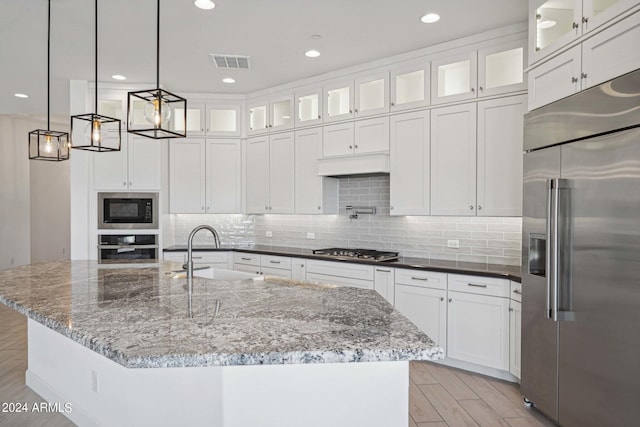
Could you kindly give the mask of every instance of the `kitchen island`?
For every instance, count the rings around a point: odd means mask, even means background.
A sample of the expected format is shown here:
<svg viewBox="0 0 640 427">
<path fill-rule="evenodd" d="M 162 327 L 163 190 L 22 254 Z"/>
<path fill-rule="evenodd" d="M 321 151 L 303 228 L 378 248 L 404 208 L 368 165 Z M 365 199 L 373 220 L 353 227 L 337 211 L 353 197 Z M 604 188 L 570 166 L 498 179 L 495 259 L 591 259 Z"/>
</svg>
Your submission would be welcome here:
<svg viewBox="0 0 640 427">
<path fill-rule="evenodd" d="M 250 280 L 224 281 L 194 278 L 194 312 L 188 314 L 186 282 L 170 273 L 180 265 L 161 260 L 157 266 L 111 266 L 89 261 L 41 263 L 3 271 L 0 280 L 0 302 L 28 316 L 29 361 L 27 384 L 50 402 L 71 403 L 73 410 L 65 415 L 80 425 L 339 426 L 399 426 L 408 424 L 408 361 L 442 359 L 442 350 L 374 291 L 344 287 L 322 286 L 278 280 Z"/>
</svg>

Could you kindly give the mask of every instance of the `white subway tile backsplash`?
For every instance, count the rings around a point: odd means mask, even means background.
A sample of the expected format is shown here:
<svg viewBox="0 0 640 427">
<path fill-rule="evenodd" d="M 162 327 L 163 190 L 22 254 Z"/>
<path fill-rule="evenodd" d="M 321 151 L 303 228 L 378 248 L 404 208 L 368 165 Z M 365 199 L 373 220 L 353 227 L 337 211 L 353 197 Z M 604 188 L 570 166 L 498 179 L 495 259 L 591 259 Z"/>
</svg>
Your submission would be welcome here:
<svg viewBox="0 0 640 427">
<path fill-rule="evenodd" d="M 190 231 L 197 225 L 210 224 L 218 230 L 223 244 L 239 246 L 260 245 L 283 246 L 317 249 L 327 247 L 358 247 L 399 251 L 403 256 L 485 263 L 520 265 L 521 218 L 483 217 L 403 216 L 389 216 L 389 176 L 368 176 L 343 178 L 339 180 L 339 215 L 260 215 L 254 216 L 232 215 L 175 215 L 175 244 L 185 244 Z M 361 206 L 376 206 L 376 215 L 360 214 L 358 219 L 350 219 L 346 210 L 346 205 Z M 197 244 L 212 244 L 211 236 L 203 232 L 196 237 Z M 458 240 L 461 248 L 447 248 L 447 240 Z M 307 232 L 315 232 L 315 239 L 306 239 Z M 267 238 L 264 231 L 272 231 L 273 237 Z"/>
</svg>

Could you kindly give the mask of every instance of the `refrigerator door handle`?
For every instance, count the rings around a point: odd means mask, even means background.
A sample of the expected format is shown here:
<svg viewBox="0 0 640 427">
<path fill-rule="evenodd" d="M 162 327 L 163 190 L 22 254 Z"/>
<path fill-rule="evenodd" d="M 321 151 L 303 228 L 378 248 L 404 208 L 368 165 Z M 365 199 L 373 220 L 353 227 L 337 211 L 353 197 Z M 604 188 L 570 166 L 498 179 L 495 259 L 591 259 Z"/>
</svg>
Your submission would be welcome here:
<svg viewBox="0 0 640 427">
<path fill-rule="evenodd" d="M 545 316 L 550 319 L 557 320 L 557 312 L 556 314 L 558 287 L 558 202 L 559 197 L 558 188 L 558 179 L 547 179 L 547 194 L 546 243 L 546 305 Z"/>
</svg>

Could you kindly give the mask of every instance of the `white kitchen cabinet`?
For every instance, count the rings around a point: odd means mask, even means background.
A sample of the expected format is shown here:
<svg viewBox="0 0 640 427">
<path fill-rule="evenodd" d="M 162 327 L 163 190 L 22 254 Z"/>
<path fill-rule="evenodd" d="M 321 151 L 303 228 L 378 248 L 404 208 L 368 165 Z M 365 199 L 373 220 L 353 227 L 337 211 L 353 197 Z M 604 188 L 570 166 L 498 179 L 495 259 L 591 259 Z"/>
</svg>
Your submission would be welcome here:
<svg viewBox="0 0 640 427">
<path fill-rule="evenodd" d="M 241 213 L 241 142 L 237 140 L 214 140 L 183 139 L 171 141 L 170 150 L 170 213 Z"/>
<path fill-rule="evenodd" d="M 298 281 L 306 281 L 306 259 L 294 258 L 291 261 L 291 279 Z"/>
<path fill-rule="evenodd" d="M 509 370 L 515 377 L 520 378 L 521 376 L 521 342 L 522 326 L 521 322 L 522 316 L 521 299 L 522 293 L 522 288 L 521 283 L 513 282 L 512 280 L 511 285 L 510 314 L 509 327 L 510 333 L 510 337 L 509 341 L 510 345 L 510 354 L 509 358 L 510 362 L 510 366 Z"/>
<path fill-rule="evenodd" d="M 353 111 L 354 107 L 354 84 L 353 80 L 331 83 L 323 88 L 324 98 L 324 122 L 331 122 L 341 120 L 349 119 L 354 117 Z"/>
<path fill-rule="evenodd" d="M 224 213 L 229 214 L 242 212 L 242 170 L 241 141 L 236 139 L 219 139 L 206 141 L 206 204 L 205 209 L 207 213 Z"/>
<path fill-rule="evenodd" d="M 241 110 L 240 105 L 218 104 L 206 103 L 206 135 L 210 137 L 222 137 L 241 136 L 240 118 Z"/>
<path fill-rule="evenodd" d="M 269 115 L 270 119 L 269 126 L 269 131 L 274 131 L 285 130 L 293 128 L 294 120 L 294 98 L 292 94 L 288 94 L 279 97 L 273 98 L 269 100 L 269 109 L 270 107 Z"/>
<path fill-rule="evenodd" d="M 306 267 L 306 279 L 313 283 L 330 284 L 356 287 L 366 289 L 374 289 L 374 267 L 372 266 L 353 263 L 313 260 L 307 260 Z"/>
<path fill-rule="evenodd" d="M 529 54 L 530 64 L 533 64 L 581 37 L 590 35 L 592 31 L 607 25 L 631 9 L 638 6 L 637 0 L 529 0 Z"/>
<path fill-rule="evenodd" d="M 528 106 L 529 110 L 534 109 L 570 95 L 580 90 L 581 60 L 581 46 L 575 46 L 569 50 L 553 58 L 528 72 L 528 93 L 529 97 Z"/>
<path fill-rule="evenodd" d="M 522 170 L 523 116 L 526 111 L 527 95 L 521 95 L 478 102 L 477 109 L 478 118 L 477 123 L 477 216 L 522 216 Z"/>
<path fill-rule="evenodd" d="M 390 124 L 390 215 L 429 215 L 430 211 L 430 112 L 427 110 L 396 115 L 391 117 Z"/>
<path fill-rule="evenodd" d="M 287 257 L 246 253 L 233 253 L 233 269 L 237 271 L 241 271 L 255 274 L 282 277 L 287 278 L 291 278 L 291 258 Z"/>
<path fill-rule="evenodd" d="M 471 103 L 439 108 L 431 110 L 431 215 L 475 215 L 476 210 L 476 103 Z"/>
<path fill-rule="evenodd" d="M 389 111 L 389 73 L 386 71 L 356 78 L 354 86 L 355 90 L 355 103 L 354 112 L 356 117 L 362 117 L 372 115 L 385 113 Z"/>
<path fill-rule="evenodd" d="M 389 117 L 381 117 L 355 121 L 353 154 L 380 153 L 389 151 Z"/>
<path fill-rule="evenodd" d="M 268 132 L 270 123 L 269 110 L 269 104 L 267 99 L 260 99 L 247 104 L 248 124 L 248 128 L 247 133 L 250 135 Z"/>
<path fill-rule="evenodd" d="M 148 138 L 123 134 L 121 140 L 121 151 L 115 152 L 100 153 L 94 156 L 94 186 L 96 190 L 130 191 L 139 190 L 161 190 L 162 142 Z M 106 133 L 104 139 L 117 138 L 116 134 Z"/>
<path fill-rule="evenodd" d="M 222 251 L 192 251 L 192 258 L 194 263 L 194 267 L 203 267 L 205 266 L 214 268 L 229 269 L 232 267 L 231 254 L 230 252 Z M 164 252 L 162 257 L 166 260 L 169 260 L 184 264 L 187 262 L 187 250 L 181 251 Z"/>
<path fill-rule="evenodd" d="M 399 311 L 427 335 L 447 353 L 447 303 L 446 301 L 447 291 L 445 290 L 405 285 L 396 283 L 395 288 L 395 307 Z"/>
<path fill-rule="evenodd" d="M 295 126 L 298 127 L 320 124 L 322 121 L 323 103 L 322 88 L 315 88 L 313 89 L 305 90 L 295 93 Z"/>
<path fill-rule="evenodd" d="M 423 107 L 429 105 L 430 99 L 430 64 L 427 59 L 423 58 L 422 59 L 402 64 L 392 68 L 390 74 L 390 110 L 395 111 Z"/>
<path fill-rule="evenodd" d="M 432 60 L 431 65 L 431 97 L 432 104 L 438 104 L 472 99 L 476 97 L 477 77 L 477 52 L 474 51 Z"/>
<path fill-rule="evenodd" d="M 525 79 L 524 68 L 526 63 L 525 40 L 517 40 L 511 42 L 497 45 L 478 50 L 478 97 L 491 96 L 510 92 L 523 91 L 527 89 L 527 83 Z"/>
<path fill-rule="evenodd" d="M 246 212 L 252 214 L 265 213 L 294 213 L 294 132 L 271 135 L 247 139 L 246 160 Z"/>
<path fill-rule="evenodd" d="M 330 157 L 351 155 L 353 153 L 354 137 L 354 123 L 350 122 L 348 123 L 336 124 L 323 127 L 322 156 L 325 158 Z"/>
<path fill-rule="evenodd" d="M 197 136 L 201 136 L 205 135 L 205 113 L 206 107 L 204 103 L 187 103 L 186 114 L 186 125 L 187 137 Z M 170 122 L 170 130 L 178 132 L 183 132 L 185 128 L 185 113 L 183 108 L 176 108 L 171 111 Z"/>
<path fill-rule="evenodd" d="M 509 371 L 509 299 L 507 298 L 460 292 L 448 291 L 447 338 L 447 357 L 506 371 Z"/>
<path fill-rule="evenodd" d="M 391 304 L 394 305 L 395 283 L 394 273 L 394 269 L 389 267 L 377 267 L 376 265 L 374 273 L 374 289 L 382 296 Z"/>
<path fill-rule="evenodd" d="M 318 176 L 318 161 L 322 156 L 322 128 L 313 128 L 311 129 L 299 130 L 295 132 L 295 145 L 294 178 L 295 186 L 294 207 L 295 214 L 337 214 L 338 204 L 338 179 Z"/>
</svg>

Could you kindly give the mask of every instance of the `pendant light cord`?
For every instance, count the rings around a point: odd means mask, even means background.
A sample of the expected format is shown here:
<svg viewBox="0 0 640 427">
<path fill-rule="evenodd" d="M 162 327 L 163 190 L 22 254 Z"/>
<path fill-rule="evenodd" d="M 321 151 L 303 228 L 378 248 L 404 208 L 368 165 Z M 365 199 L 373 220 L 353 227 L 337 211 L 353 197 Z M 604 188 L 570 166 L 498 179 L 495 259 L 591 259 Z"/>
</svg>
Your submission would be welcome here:
<svg viewBox="0 0 640 427">
<path fill-rule="evenodd" d="M 160 86 L 159 70 L 160 64 L 160 0 L 157 0 L 157 55 L 157 59 L 156 63 L 157 73 L 157 87 L 159 90 Z"/>
<path fill-rule="evenodd" d="M 97 114 L 98 112 L 98 0 L 95 0 L 95 96 L 94 113 Z"/>
<path fill-rule="evenodd" d="M 47 131 L 50 131 L 50 35 L 51 31 L 50 27 L 51 15 L 51 0 L 48 0 L 48 13 L 47 36 Z"/>
</svg>

